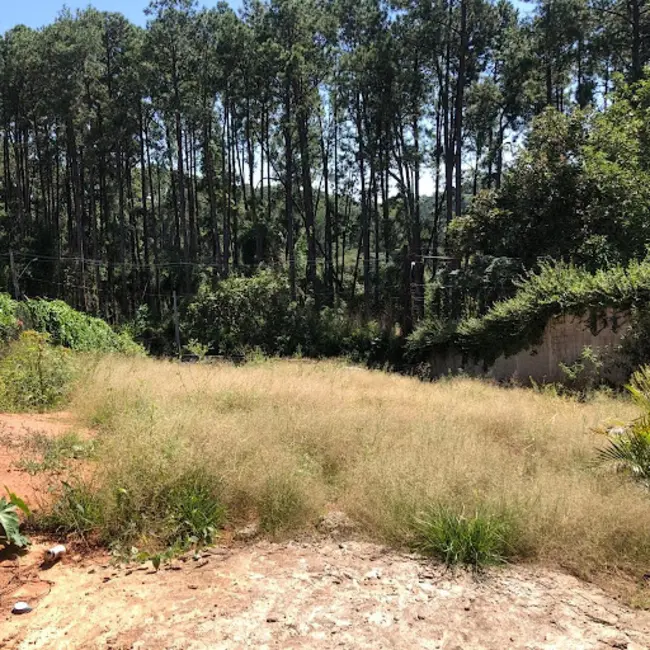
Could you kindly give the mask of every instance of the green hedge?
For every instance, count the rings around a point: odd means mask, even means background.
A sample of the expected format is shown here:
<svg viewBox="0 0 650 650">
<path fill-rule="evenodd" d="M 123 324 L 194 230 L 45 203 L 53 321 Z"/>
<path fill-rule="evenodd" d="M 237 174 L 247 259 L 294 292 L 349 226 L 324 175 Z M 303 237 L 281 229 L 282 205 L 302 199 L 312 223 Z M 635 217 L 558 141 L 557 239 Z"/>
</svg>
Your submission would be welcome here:
<svg viewBox="0 0 650 650">
<path fill-rule="evenodd" d="M 117 352 L 129 354 L 141 354 L 144 350 L 126 334 L 118 334 L 103 320 L 78 312 L 62 301 L 52 301 L 39 299 L 16 302 L 6 294 L 0 294 L 0 341 L 7 342 L 15 338 L 21 329 L 31 329 L 48 335 L 51 343 L 79 351 Z"/>
<path fill-rule="evenodd" d="M 603 315 L 608 308 L 623 311 L 647 305 L 650 300 L 650 259 L 642 262 L 634 262 L 625 268 L 619 266 L 592 274 L 580 268 L 566 264 L 542 265 L 540 272 L 530 274 L 518 284 L 518 292 L 513 298 L 495 304 L 484 317 L 463 320 L 451 327 L 446 327 L 439 322 L 427 321 L 409 337 L 405 348 L 410 362 L 427 362 L 433 352 L 453 349 L 476 361 L 482 360 L 489 364 L 503 355 L 509 356 L 540 342 L 546 325 L 552 317 L 565 314 L 580 316 L 590 314 L 596 324 L 599 315 Z"/>
</svg>

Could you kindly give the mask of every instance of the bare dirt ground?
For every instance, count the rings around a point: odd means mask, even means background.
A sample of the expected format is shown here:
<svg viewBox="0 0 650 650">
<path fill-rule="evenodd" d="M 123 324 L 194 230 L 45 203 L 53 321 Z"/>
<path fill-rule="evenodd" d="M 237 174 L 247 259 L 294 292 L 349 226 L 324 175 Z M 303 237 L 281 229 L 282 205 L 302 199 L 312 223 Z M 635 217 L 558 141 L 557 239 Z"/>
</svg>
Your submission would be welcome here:
<svg viewBox="0 0 650 650">
<path fill-rule="evenodd" d="M 75 423 L 71 415 L 66 412 L 45 414 L 0 414 L 0 490 L 7 488 L 27 501 L 31 507 L 36 507 L 47 495 L 49 477 L 43 474 L 31 475 L 18 469 L 16 465 L 21 456 L 21 442 L 27 439 L 30 434 L 41 433 L 50 436 L 62 435 L 73 428 Z"/>
<path fill-rule="evenodd" d="M 559 572 L 533 567 L 512 567 L 492 570 L 482 575 L 450 571 L 407 554 L 397 553 L 366 542 L 320 538 L 301 542 L 273 543 L 266 541 L 217 547 L 196 558 L 187 556 L 156 572 L 149 565 L 115 568 L 104 553 L 78 554 L 73 550 L 60 562 L 49 568 L 40 564 L 49 540 L 39 540 L 25 555 L 0 555 L 0 649 L 191 649 L 226 648 L 324 648 L 565 649 L 650 648 L 650 613 L 630 609 L 602 590 Z M 73 425 L 68 415 L 49 416 L 0 416 L 0 426 L 15 427 L 16 436 L 27 429 L 61 433 Z M 29 483 L 13 466 L 16 450 L 0 452 L 0 484 L 23 494 L 28 487 L 35 499 L 46 486 Z M 17 600 L 27 600 L 34 610 L 22 616 L 11 615 L 11 608 Z"/>
</svg>

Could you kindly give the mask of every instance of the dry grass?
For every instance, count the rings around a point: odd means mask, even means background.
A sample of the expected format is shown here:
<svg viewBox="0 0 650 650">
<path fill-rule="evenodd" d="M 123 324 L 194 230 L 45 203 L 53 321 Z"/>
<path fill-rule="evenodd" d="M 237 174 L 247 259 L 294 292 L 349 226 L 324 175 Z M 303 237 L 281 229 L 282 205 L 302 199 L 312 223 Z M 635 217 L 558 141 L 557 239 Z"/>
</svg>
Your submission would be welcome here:
<svg viewBox="0 0 650 650">
<path fill-rule="evenodd" d="M 73 410 L 88 423 L 100 428 L 98 472 L 94 484 L 104 512 L 103 526 L 117 535 L 125 507 L 138 508 L 188 475 L 201 476 L 216 488 L 233 521 L 258 518 L 269 532 L 310 526 L 327 507 L 341 508 L 372 536 L 398 545 L 409 541 L 415 516 L 432 506 L 468 510 L 484 508 L 508 513 L 516 522 L 515 555 L 561 564 L 583 575 L 614 568 L 632 572 L 647 568 L 650 558 L 650 499 L 640 488 L 594 465 L 595 452 L 605 441 L 591 430 L 611 419 L 630 420 L 639 413 L 628 401 L 601 398 L 586 405 L 521 389 L 506 389 L 466 378 L 430 384 L 395 375 L 362 370 L 331 362 L 271 361 L 237 368 L 227 365 L 188 365 L 144 359 L 108 358 L 98 366 L 74 397 Z"/>
</svg>

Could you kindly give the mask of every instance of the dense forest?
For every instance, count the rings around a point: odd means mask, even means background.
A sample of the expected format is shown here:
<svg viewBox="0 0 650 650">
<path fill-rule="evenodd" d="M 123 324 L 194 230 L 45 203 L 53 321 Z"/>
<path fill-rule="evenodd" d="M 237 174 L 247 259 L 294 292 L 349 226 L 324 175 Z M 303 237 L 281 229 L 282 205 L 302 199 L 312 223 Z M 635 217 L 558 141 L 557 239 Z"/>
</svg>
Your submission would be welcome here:
<svg viewBox="0 0 650 650">
<path fill-rule="evenodd" d="M 144 318 L 150 325 L 168 319 L 175 295 L 193 314 L 213 318 L 204 304 L 191 304 L 195 297 L 242 291 L 247 277 L 286 285 L 287 305 L 306 305 L 315 314 L 334 308 L 408 332 L 423 318 L 456 319 L 483 313 L 494 301 L 512 295 L 515 279 L 550 259 L 574 263 L 592 270 L 645 258 L 650 236 L 650 86 L 643 73 L 650 56 L 650 15 L 644 0 L 541 0 L 523 7 L 506 0 L 249 0 L 238 14 L 225 3 L 203 9 L 190 0 L 153 0 L 143 29 L 115 13 L 63 10 L 55 23 L 38 30 L 17 25 L 0 39 L 0 282 L 16 297 L 56 297 L 117 324 Z M 266 310 L 263 289 L 248 298 Z"/>
</svg>

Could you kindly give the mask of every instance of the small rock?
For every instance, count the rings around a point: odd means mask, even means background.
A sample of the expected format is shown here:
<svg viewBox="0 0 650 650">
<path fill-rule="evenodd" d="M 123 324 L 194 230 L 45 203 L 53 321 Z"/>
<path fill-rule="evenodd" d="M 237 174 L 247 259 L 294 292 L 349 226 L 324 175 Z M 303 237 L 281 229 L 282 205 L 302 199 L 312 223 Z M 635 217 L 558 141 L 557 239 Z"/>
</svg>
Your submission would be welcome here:
<svg viewBox="0 0 650 650">
<path fill-rule="evenodd" d="M 96 573 L 96 569 L 95 568 L 91 568 L 90 570 L 89 568 L 88 574 L 92 574 Z"/>
<path fill-rule="evenodd" d="M 365 574 L 364 579 L 365 580 L 367 581 L 380 579 L 382 574 L 380 569 L 376 568 L 372 569 L 372 570 Z"/>
<path fill-rule="evenodd" d="M 204 555 L 204 558 L 206 555 L 217 556 L 229 555 L 230 553 L 229 549 L 224 547 L 215 547 L 217 548 L 208 549 Z"/>
<path fill-rule="evenodd" d="M 32 607 L 27 603 L 23 601 L 19 601 L 13 606 L 12 611 L 13 614 L 20 615 L 28 613 L 32 611 Z"/>
<path fill-rule="evenodd" d="M 197 590 L 199 585 L 191 584 L 187 586 L 189 587 L 188 588 L 192 590 Z"/>
<path fill-rule="evenodd" d="M 76 554 L 76 555 L 72 557 L 72 561 L 75 562 L 81 562 L 82 558 L 83 557 L 79 554 Z"/>
<path fill-rule="evenodd" d="M 269 623 L 276 623 L 280 620 L 279 619 L 278 617 L 274 615 L 271 615 L 267 617 L 266 622 Z"/>
<path fill-rule="evenodd" d="M 253 523 L 235 531 L 234 536 L 235 540 L 245 541 L 249 541 L 257 537 L 260 533 L 259 523 Z"/>
<path fill-rule="evenodd" d="M 109 582 L 111 578 L 109 576 L 105 576 L 104 578 L 103 576 L 103 582 L 105 583 Z"/>
<path fill-rule="evenodd" d="M 320 531 L 327 534 L 333 534 L 349 532 L 355 528 L 355 524 L 344 512 L 334 510 L 322 516 L 319 521 L 317 526 Z"/>
<path fill-rule="evenodd" d="M 196 567 L 195 567 L 196 569 L 201 568 L 205 566 L 209 563 L 209 560 L 207 559 L 203 559 L 197 563 Z"/>
</svg>

